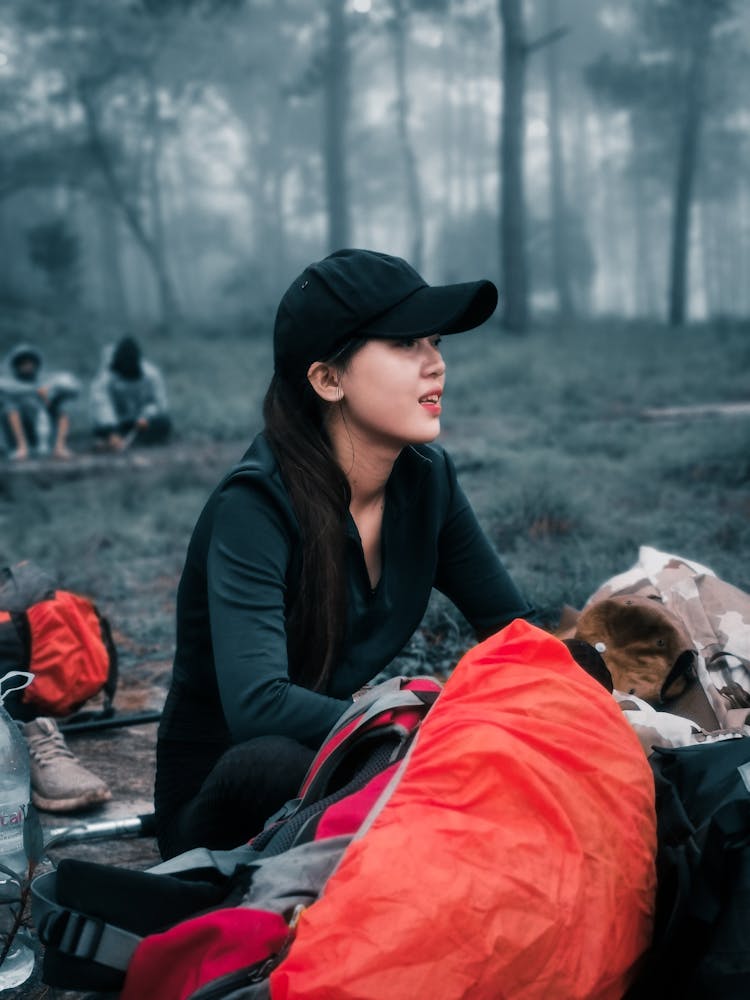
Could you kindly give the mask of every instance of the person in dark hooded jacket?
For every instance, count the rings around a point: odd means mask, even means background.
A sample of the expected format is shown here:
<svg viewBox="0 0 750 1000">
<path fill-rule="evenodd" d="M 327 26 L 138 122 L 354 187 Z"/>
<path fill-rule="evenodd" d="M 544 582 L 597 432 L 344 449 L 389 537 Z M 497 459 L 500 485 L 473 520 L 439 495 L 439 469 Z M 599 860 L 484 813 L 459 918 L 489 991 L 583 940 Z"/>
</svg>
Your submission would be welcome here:
<svg viewBox="0 0 750 1000">
<path fill-rule="evenodd" d="M 139 344 L 133 337 L 125 336 L 115 345 L 105 349 L 102 367 L 92 383 L 90 402 L 93 434 L 107 450 L 120 451 L 132 444 L 154 444 L 163 442 L 169 435 L 171 428 L 165 384 L 161 373 L 157 366 L 143 357 Z"/>
<path fill-rule="evenodd" d="M 0 420 L 10 458 L 17 461 L 25 460 L 33 453 L 41 457 L 51 452 L 57 458 L 66 459 L 72 456 L 67 445 L 70 422 L 65 405 L 79 394 L 81 384 L 72 374 L 65 372 L 47 373 L 43 371 L 43 357 L 41 351 L 29 344 L 18 344 L 7 356 L 0 379 Z"/>
</svg>

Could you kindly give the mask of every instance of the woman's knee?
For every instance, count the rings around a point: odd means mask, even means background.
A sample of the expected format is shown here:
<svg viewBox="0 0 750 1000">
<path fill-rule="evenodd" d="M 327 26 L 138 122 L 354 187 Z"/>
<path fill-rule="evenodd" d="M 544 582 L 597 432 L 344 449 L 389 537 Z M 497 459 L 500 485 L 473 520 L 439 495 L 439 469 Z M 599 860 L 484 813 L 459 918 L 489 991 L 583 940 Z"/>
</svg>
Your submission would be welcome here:
<svg viewBox="0 0 750 1000">
<path fill-rule="evenodd" d="M 301 783 L 314 757 L 314 751 L 295 740 L 284 736 L 265 736 L 254 738 L 231 747 L 217 762 L 203 787 L 213 784 L 236 786 L 243 790 L 248 789 L 254 791 L 254 797 L 259 797 L 262 792 L 272 793 L 274 789 L 283 789 L 284 793 L 294 794 Z"/>
<path fill-rule="evenodd" d="M 195 796 L 168 817 L 160 816 L 157 809 L 160 851 L 165 858 L 196 846 L 223 848 L 234 846 L 260 832 L 266 820 L 296 794 L 314 757 L 314 751 L 292 739 L 286 737 L 269 736 L 255 738 L 229 748 L 216 762 Z"/>
</svg>

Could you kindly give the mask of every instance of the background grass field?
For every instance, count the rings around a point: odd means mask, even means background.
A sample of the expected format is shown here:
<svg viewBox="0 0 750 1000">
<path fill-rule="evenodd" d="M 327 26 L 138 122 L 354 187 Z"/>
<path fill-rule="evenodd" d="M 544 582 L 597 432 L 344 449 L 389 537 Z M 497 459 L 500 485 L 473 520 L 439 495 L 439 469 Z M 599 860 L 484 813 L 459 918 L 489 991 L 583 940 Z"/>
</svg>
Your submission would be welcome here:
<svg viewBox="0 0 750 1000">
<path fill-rule="evenodd" d="M 644 543 L 700 561 L 737 586 L 750 591 L 750 417 L 647 420 L 644 408 L 750 400 L 750 328 L 747 324 L 696 326 L 681 330 L 615 321 L 566 329 L 540 327 L 525 339 L 513 338 L 494 328 L 444 341 L 448 371 L 442 441 L 455 457 L 462 483 L 514 578 L 537 606 L 545 623 L 555 625 L 564 604 L 579 607 L 604 579 L 631 566 Z M 269 338 L 262 334 L 185 331 L 182 336 L 149 344 L 147 353 L 164 367 L 174 413 L 180 462 L 165 448 L 158 462 L 140 468 L 130 458 L 101 472 L 10 473 L 5 465 L 0 486 L 0 565 L 30 558 L 55 571 L 64 585 L 90 594 L 113 622 L 125 664 L 154 660 L 166 665 L 172 653 L 175 591 L 190 532 L 204 500 L 224 469 L 238 457 L 260 426 L 260 405 L 271 368 Z M 438 596 L 405 656 L 416 668 L 449 669 L 471 638 L 461 617 Z M 73 413 L 75 448 L 87 448 L 84 400 Z M 69 362 L 60 344 L 43 344 L 52 366 Z M 92 341 L 90 372 L 98 353 Z"/>
</svg>

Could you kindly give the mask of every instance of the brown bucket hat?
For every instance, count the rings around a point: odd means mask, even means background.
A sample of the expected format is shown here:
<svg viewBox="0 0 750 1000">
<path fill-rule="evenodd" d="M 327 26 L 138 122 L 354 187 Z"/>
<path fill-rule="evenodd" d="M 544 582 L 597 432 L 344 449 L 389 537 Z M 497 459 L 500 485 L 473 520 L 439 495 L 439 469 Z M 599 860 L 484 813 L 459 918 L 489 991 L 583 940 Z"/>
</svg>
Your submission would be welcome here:
<svg viewBox="0 0 750 1000">
<path fill-rule="evenodd" d="M 589 644 L 599 653 L 611 675 L 614 688 L 621 692 L 634 695 L 654 705 L 662 704 L 683 694 L 695 676 L 696 651 L 682 622 L 658 599 L 636 595 L 617 595 L 596 602 L 584 608 L 578 620 L 574 638 Z"/>
</svg>

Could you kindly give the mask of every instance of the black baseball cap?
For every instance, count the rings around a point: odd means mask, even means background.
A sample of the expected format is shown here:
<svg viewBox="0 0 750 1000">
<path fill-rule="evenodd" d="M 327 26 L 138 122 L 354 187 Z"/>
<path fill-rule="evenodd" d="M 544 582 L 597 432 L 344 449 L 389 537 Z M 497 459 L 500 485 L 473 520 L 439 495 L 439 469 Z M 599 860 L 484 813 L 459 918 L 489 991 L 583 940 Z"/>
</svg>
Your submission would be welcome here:
<svg viewBox="0 0 750 1000">
<path fill-rule="evenodd" d="M 337 349 L 353 338 L 397 339 L 458 333 L 478 327 L 492 315 L 498 302 L 497 287 L 489 280 L 431 286 L 402 258 L 365 249 L 342 249 L 317 262 L 310 264 L 285 292 L 278 307 L 274 329 L 274 362 L 276 371 L 287 374 L 305 371 L 313 362 L 331 357 Z"/>
</svg>

